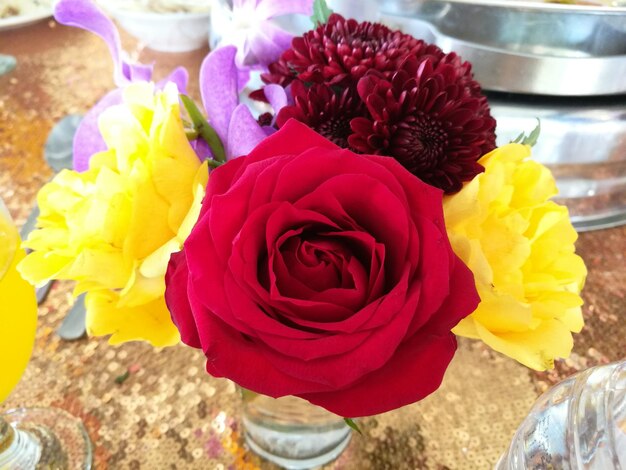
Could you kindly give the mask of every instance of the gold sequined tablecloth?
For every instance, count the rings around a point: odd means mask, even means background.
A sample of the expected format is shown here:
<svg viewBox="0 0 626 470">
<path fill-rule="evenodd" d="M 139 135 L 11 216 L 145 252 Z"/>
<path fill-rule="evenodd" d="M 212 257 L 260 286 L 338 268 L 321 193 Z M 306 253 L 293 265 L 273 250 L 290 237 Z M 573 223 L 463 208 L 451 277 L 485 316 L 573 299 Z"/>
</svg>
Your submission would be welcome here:
<svg viewBox="0 0 626 470">
<path fill-rule="evenodd" d="M 274 469 L 250 453 L 242 442 L 238 420 L 240 404 L 234 385 L 226 380 L 210 378 L 205 372 L 202 353 L 183 346 L 160 350 L 136 343 L 113 347 L 102 338 L 63 343 L 54 333 L 71 304 L 70 285 L 56 282 L 48 299 L 40 308 L 40 320 L 33 358 L 22 380 L 0 411 L 22 406 L 56 406 L 67 410 L 83 420 L 95 445 L 95 469 Z M 363 420 L 364 436 L 355 435 L 347 451 L 328 469 L 491 469 L 537 396 L 555 382 L 581 369 L 626 357 L 626 272 L 624 258 L 626 251 L 626 227 L 581 234 L 577 247 L 589 267 L 589 278 L 584 292 L 586 328 L 575 337 L 575 350 L 570 359 L 558 362 L 554 372 L 535 373 L 475 342 L 462 340 L 440 390 L 420 403 L 387 414 Z M 52 174 L 43 161 L 42 147 L 53 124 L 67 113 L 83 113 L 113 86 L 111 62 L 104 43 L 91 34 L 45 21 L 33 26 L 0 33 L 0 53 L 16 55 L 19 64 L 15 71 L 0 77 L 0 193 L 19 226 L 24 222 L 34 202 L 36 191 Z M 191 93 L 197 95 L 197 69 L 206 50 L 176 55 L 159 54 L 143 49 L 128 37 L 122 39 L 131 55 L 145 62 L 157 61 L 156 78 L 160 79 L 176 65 L 187 65 L 192 78 Z M 130 370 L 130 376 L 120 384 L 115 379 Z"/>
</svg>

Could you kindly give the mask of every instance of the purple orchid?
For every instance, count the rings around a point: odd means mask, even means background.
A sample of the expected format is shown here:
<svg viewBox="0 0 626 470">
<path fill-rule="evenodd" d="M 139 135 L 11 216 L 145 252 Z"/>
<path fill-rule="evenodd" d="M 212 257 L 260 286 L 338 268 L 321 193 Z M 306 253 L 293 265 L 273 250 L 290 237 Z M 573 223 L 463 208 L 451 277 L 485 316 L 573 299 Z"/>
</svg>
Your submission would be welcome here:
<svg viewBox="0 0 626 470">
<path fill-rule="evenodd" d="M 239 52 L 236 47 L 228 46 L 216 49 L 205 58 L 200 71 L 200 85 L 203 104 L 210 123 L 222 142 L 227 160 L 247 154 L 262 140 L 275 131 L 274 127 L 260 125 L 246 105 L 240 102 L 239 92 L 248 80 L 248 74 L 237 68 L 236 59 Z M 59 0 L 55 8 L 55 18 L 62 24 L 81 28 L 96 34 L 104 40 L 108 47 L 114 62 L 114 80 L 118 88 L 105 95 L 86 115 L 78 129 L 74 141 L 74 169 L 83 172 L 88 169 L 91 156 L 106 149 L 106 145 L 99 131 L 98 120 L 104 110 L 122 102 L 123 87 L 134 82 L 152 80 L 152 66 L 132 63 L 125 57 L 118 32 L 112 21 L 90 0 Z M 250 2 L 235 0 L 235 7 L 242 9 L 245 3 L 254 3 L 254 7 L 267 18 L 295 10 L 285 5 L 292 3 L 278 0 L 257 0 Z M 277 85 L 269 85 L 264 88 L 266 98 L 276 113 L 288 103 L 288 97 L 284 89 Z M 181 93 L 185 93 L 189 74 L 182 66 L 173 71 L 171 75 L 157 85 L 161 87 L 169 81 L 176 83 Z M 213 156 L 209 146 L 201 138 L 190 142 L 201 160 Z M 305 3 L 310 5 L 311 0 L 292 2 L 302 11 Z M 284 49 L 274 51 L 280 54 Z"/>
<path fill-rule="evenodd" d="M 209 122 L 219 137 L 224 147 L 227 160 L 247 154 L 259 143 L 269 135 L 275 131 L 272 127 L 261 126 L 253 116 L 249 108 L 239 100 L 240 78 L 236 64 L 237 49 L 232 46 L 225 46 L 212 51 L 203 61 L 200 71 L 200 85 L 203 104 L 208 117 Z M 269 85 L 264 88 L 266 96 L 275 113 L 287 104 L 288 98 L 283 88 L 277 85 Z"/>
<path fill-rule="evenodd" d="M 91 156 L 106 149 L 106 145 L 98 129 L 98 119 L 104 110 L 122 102 L 122 87 L 134 82 L 151 80 L 153 69 L 152 65 L 146 65 L 133 63 L 126 58 L 121 46 L 121 42 L 118 31 L 112 21 L 90 0 L 61 0 L 56 3 L 54 16 L 57 21 L 62 24 L 81 28 L 96 34 L 104 40 L 108 47 L 114 62 L 114 82 L 118 88 L 105 95 L 84 117 L 75 135 L 73 146 L 73 162 L 75 170 L 80 172 L 87 170 Z M 185 92 L 188 80 L 188 72 L 180 66 L 172 72 L 167 78 L 157 85 L 162 88 L 166 82 L 175 82 L 182 94 Z"/>
<path fill-rule="evenodd" d="M 282 53 L 291 46 L 292 35 L 279 27 L 271 20 L 278 17 L 291 14 L 298 14 L 311 15 L 313 0 L 232 0 L 232 9 L 224 2 L 219 6 L 215 7 L 212 14 L 212 33 L 219 38 L 218 46 L 232 45 L 237 48 L 236 63 L 237 68 L 245 74 L 251 70 L 264 69 L 270 64 L 278 59 Z"/>
</svg>

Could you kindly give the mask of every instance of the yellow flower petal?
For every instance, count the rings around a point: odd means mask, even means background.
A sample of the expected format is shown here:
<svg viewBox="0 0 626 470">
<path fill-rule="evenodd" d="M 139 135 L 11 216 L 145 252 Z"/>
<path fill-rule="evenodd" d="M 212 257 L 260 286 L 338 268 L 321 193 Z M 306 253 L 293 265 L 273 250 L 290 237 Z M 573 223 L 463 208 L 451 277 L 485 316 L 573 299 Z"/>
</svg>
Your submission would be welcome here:
<svg viewBox="0 0 626 470">
<path fill-rule="evenodd" d="M 512 297 L 507 295 L 492 294 L 487 296 L 483 293 L 481 297 L 481 303 L 473 315 L 474 319 L 481 325 L 486 328 L 495 333 L 506 332 L 521 332 L 526 331 L 533 326 L 534 322 L 533 313 L 531 306 L 523 303 Z"/>
<path fill-rule="evenodd" d="M 49 279 L 56 278 L 60 278 L 62 273 L 65 269 L 73 260 L 71 257 L 59 256 L 52 252 L 38 251 L 34 251 L 27 256 L 18 266 L 18 270 L 23 277 L 25 279 L 33 285 L 40 286 L 46 283 Z"/>
<path fill-rule="evenodd" d="M 126 288 L 121 291 L 118 306 L 123 307 L 134 307 L 149 303 L 164 296 L 165 290 L 165 282 L 163 276 L 148 278 L 141 275 L 135 271 L 135 275 L 129 283 Z"/>
<path fill-rule="evenodd" d="M 201 209 L 209 174 L 208 169 L 208 163 L 204 162 L 197 172 L 193 183 L 194 189 L 194 196 L 192 205 L 180 226 L 178 233 L 178 238 L 182 244 L 189 235 L 193 227 L 198 220 Z"/>
<path fill-rule="evenodd" d="M 459 322 L 453 329 L 453 333 L 457 335 L 473 339 L 481 339 L 473 316 L 470 315 Z"/>
<path fill-rule="evenodd" d="M 115 289 L 120 289 L 125 285 L 129 276 L 131 275 L 133 266 L 131 262 L 123 257 L 123 253 L 115 250 L 106 251 L 104 250 L 84 249 L 67 269 L 67 278 L 74 280 L 85 280 L 87 279 L 100 285 L 104 288 Z"/>
<path fill-rule="evenodd" d="M 156 191 L 154 185 L 147 172 L 141 172 L 145 177 L 138 177 L 132 190 L 132 213 L 127 232 L 127 237 L 124 244 L 124 251 L 127 256 L 134 259 L 140 259 L 144 258 L 157 249 L 166 241 L 175 236 L 168 223 L 167 217 L 170 207 L 167 203 Z"/>
<path fill-rule="evenodd" d="M 177 239 L 171 239 L 165 244 L 147 256 L 141 264 L 139 271 L 142 276 L 149 278 L 159 277 L 164 278 L 171 254 L 181 250 L 181 242 Z"/>
<path fill-rule="evenodd" d="M 112 342 L 144 339 L 156 345 L 171 344 L 179 339 L 165 306 L 163 298 L 165 288 L 164 277 L 171 253 L 180 249 L 198 216 L 208 177 L 208 165 L 200 162 L 187 139 L 180 114 L 178 91 L 174 84 L 168 84 L 163 91 L 157 91 L 153 84 L 133 83 L 124 90 L 124 103 L 107 109 L 100 117 L 99 126 L 108 148 L 92 157 L 87 172 L 63 171 L 41 189 L 38 198 L 41 211 L 37 229 L 23 245 L 35 250 L 19 265 L 23 275 L 33 283 L 42 283 L 52 278 L 76 280 L 75 294 L 87 292 L 90 300 L 90 333 L 98 335 L 113 335 Z"/>
<path fill-rule="evenodd" d="M 481 302 L 471 317 L 463 320 L 453 331 L 459 335 L 480 339 L 493 348 L 532 368 L 541 370 L 551 367 L 555 357 L 566 357 L 570 354 L 573 342 L 571 333 L 580 331 L 582 324 L 580 291 L 584 283 L 586 269 L 581 258 L 574 253 L 574 245 L 577 235 L 569 220 L 567 209 L 547 200 L 556 194 L 556 185 L 548 169 L 529 159 L 530 147 L 511 143 L 486 155 L 479 161 L 485 168 L 485 172 L 477 176 L 458 193 L 444 199 L 444 208 L 447 229 L 454 251 L 473 271 Z"/>
<path fill-rule="evenodd" d="M 523 332 L 495 333 L 486 328 L 480 323 L 476 321 L 476 325 L 480 339 L 495 350 L 515 359 L 530 368 L 537 370 L 547 370 L 553 367 L 555 357 L 568 357 L 573 346 L 572 335 L 565 324 L 557 320 L 543 321 L 536 329 L 530 329 Z"/>
<path fill-rule="evenodd" d="M 94 291 L 87 294 L 85 300 L 87 313 L 86 322 L 87 330 L 90 335 L 99 336 L 110 335 L 109 343 L 116 344 L 131 341 L 147 341 L 155 347 L 163 347 L 177 344 L 180 340 L 178 331 L 171 321 L 169 312 L 162 297 L 148 303 L 133 307 L 118 307 L 119 298 L 113 291 Z"/>
</svg>

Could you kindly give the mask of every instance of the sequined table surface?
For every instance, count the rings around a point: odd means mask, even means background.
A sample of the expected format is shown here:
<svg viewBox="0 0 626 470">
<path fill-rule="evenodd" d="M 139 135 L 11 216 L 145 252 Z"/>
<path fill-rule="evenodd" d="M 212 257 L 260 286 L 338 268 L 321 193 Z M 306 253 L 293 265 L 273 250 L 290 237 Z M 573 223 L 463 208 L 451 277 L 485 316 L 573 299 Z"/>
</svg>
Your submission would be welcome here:
<svg viewBox="0 0 626 470">
<path fill-rule="evenodd" d="M 249 452 L 243 442 L 239 425 L 240 401 L 233 383 L 205 375 L 203 354 L 182 346 L 159 350 L 137 343 L 113 347 L 103 339 L 89 339 L 63 343 L 54 333 L 71 304 L 70 284 L 56 283 L 47 301 L 40 308 L 40 320 L 33 357 L 20 383 L 0 410 L 24 406 L 58 406 L 82 418 L 95 445 L 95 469 L 274 469 Z M 626 227 L 581 234 L 577 247 L 589 267 L 588 283 L 584 292 L 586 328 L 575 337 L 575 350 L 570 359 L 558 362 L 553 372 L 536 373 L 474 342 L 462 340 L 440 390 L 420 403 L 387 414 L 362 420 L 363 436 L 355 436 L 346 452 L 329 469 L 491 469 L 538 395 L 554 383 L 578 370 L 626 357 L 626 273 L 624 258 L 626 251 Z M 83 113 L 112 87 L 112 65 L 104 43 L 88 33 L 60 26 L 50 20 L 17 30 L 0 32 L 0 53 L 17 57 L 17 69 L 0 77 L 0 191 L 18 225 L 23 224 L 34 203 L 36 191 L 52 176 L 43 159 L 43 144 L 53 124 L 68 113 Z M 174 55 L 160 54 L 144 49 L 128 37 L 122 37 L 129 54 L 146 62 L 156 61 L 156 79 L 163 78 L 175 65 L 187 65 L 192 78 L 191 93 L 197 95 L 197 70 L 206 50 Z"/>
</svg>

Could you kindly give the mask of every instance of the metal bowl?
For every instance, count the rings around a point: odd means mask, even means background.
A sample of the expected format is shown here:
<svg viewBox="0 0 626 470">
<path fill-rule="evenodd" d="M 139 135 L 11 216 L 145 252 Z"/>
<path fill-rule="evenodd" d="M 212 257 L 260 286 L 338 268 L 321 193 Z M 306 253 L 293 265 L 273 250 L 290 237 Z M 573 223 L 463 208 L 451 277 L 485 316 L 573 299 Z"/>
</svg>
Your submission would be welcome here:
<svg viewBox="0 0 626 470">
<path fill-rule="evenodd" d="M 492 93 L 488 96 L 493 115 L 497 121 L 498 144 L 502 145 L 514 139 L 523 129 L 528 131 L 536 125 L 538 118 L 541 122 L 541 135 L 533 151 L 533 158 L 549 167 L 556 178 L 559 194 L 556 200 L 568 207 L 572 222 L 579 232 L 622 225 L 626 220 L 626 99 L 602 98 L 583 99 L 511 96 Z"/>
<path fill-rule="evenodd" d="M 475 3 L 459 0 L 386 0 L 380 3 L 385 22 L 416 36 L 436 44 L 446 51 L 454 51 L 473 64 L 476 77 L 487 90 L 559 96 L 591 96 L 621 94 L 626 93 L 626 81 L 622 79 L 626 74 L 626 7 L 598 7 L 514 1 L 484 0 Z"/>
</svg>

